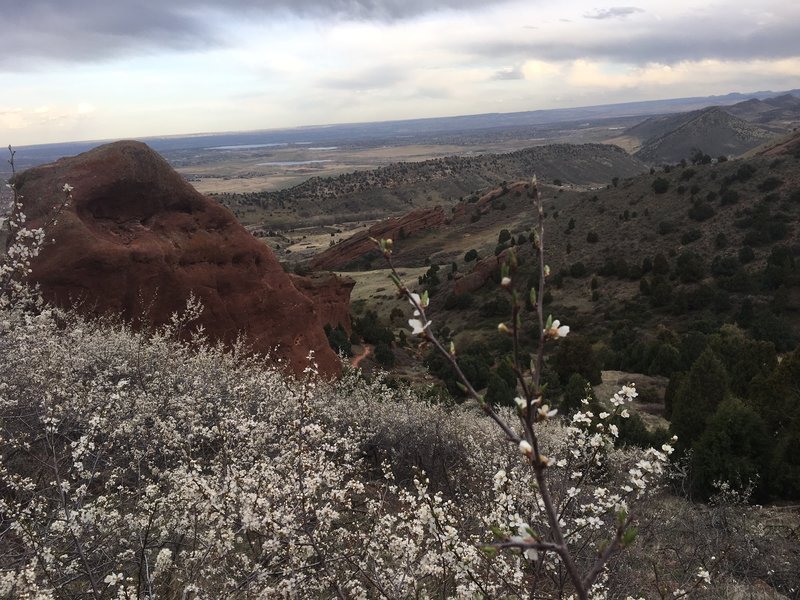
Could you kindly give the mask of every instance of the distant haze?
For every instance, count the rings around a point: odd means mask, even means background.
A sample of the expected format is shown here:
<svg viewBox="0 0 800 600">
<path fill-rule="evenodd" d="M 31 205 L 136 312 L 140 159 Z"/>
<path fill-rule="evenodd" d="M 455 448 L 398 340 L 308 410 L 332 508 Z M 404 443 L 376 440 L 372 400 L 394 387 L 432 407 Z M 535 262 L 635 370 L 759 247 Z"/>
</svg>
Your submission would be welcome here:
<svg viewBox="0 0 800 600">
<path fill-rule="evenodd" d="M 2 95 L 0 102 L 0 143 L 14 146 L 63 141 L 246 130 L 544 109 L 764 90 L 788 90 L 800 87 L 800 3 L 783 0 L 746 0 L 712 2 L 651 0 L 626 5 L 579 1 L 555 3 L 539 0 L 228 0 L 115 0 L 41 0 L 15 3 L 3 12 Z"/>
</svg>

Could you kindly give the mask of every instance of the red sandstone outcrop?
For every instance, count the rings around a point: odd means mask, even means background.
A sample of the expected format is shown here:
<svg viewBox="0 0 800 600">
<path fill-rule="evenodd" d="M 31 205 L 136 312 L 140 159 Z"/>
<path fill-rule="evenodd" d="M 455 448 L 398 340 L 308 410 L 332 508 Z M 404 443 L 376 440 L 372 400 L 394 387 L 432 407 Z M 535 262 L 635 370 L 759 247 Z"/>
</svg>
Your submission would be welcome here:
<svg viewBox="0 0 800 600">
<path fill-rule="evenodd" d="M 15 179 L 29 220 L 36 227 L 61 197 L 64 182 L 74 186 L 73 201 L 47 236 L 55 239 L 33 263 L 32 279 L 39 283 L 46 299 L 60 305 L 74 305 L 88 314 L 115 313 L 132 322 L 145 321 L 156 325 L 166 323 L 172 314 L 183 309 L 191 292 L 203 303 L 204 311 L 199 321 L 211 339 L 231 343 L 242 333 L 253 350 L 287 362 L 296 374 L 306 368 L 310 351 L 323 374 L 336 375 L 341 365 L 327 342 L 320 320 L 320 312 L 306 294 L 313 294 L 314 284 L 298 291 L 269 248 L 250 235 L 227 210 L 198 193 L 156 153 L 140 142 L 115 142 L 74 157 L 25 171 Z M 337 300 L 328 296 L 322 313 L 331 314 L 343 309 L 333 307 Z M 345 303 L 350 288 L 336 298 Z"/>
<path fill-rule="evenodd" d="M 443 208 L 438 206 L 433 208 L 419 209 L 406 214 L 400 217 L 393 217 L 377 223 L 365 231 L 358 232 L 349 238 L 311 258 L 308 264 L 312 270 L 332 270 L 339 269 L 375 249 L 375 245 L 370 239 L 371 237 L 376 239 L 387 238 L 398 240 L 424 230 L 439 228 L 445 223 L 445 216 Z"/>
<path fill-rule="evenodd" d="M 492 256 L 478 261 L 469 273 L 454 281 L 453 286 L 453 294 L 456 295 L 473 292 L 481 288 L 497 271 L 507 251 L 505 251 L 498 256 Z"/>
<path fill-rule="evenodd" d="M 314 302 L 320 323 L 335 328 L 340 324 L 347 333 L 352 333 L 349 305 L 351 292 L 356 282 L 352 278 L 327 272 L 319 272 L 304 276 L 291 274 L 290 277 L 295 287 Z"/>
</svg>

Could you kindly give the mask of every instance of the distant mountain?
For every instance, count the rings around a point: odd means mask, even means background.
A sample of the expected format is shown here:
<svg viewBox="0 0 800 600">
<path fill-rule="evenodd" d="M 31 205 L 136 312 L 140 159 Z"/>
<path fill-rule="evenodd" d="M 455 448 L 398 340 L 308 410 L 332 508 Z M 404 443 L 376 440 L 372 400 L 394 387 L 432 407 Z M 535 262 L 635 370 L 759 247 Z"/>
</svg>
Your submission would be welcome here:
<svg viewBox="0 0 800 600">
<path fill-rule="evenodd" d="M 724 155 L 739 155 L 775 136 L 775 131 L 733 115 L 719 107 L 711 107 L 701 110 L 678 114 L 651 118 L 627 130 L 626 135 L 643 140 L 640 148 L 635 152 L 635 156 L 644 162 L 652 164 L 679 161 L 683 158 L 688 158 L 698 149 L 713 156 Z M 760 108 L 750 106 L 751 113 Z"/>
<path fill-rule="evenodd" d="M 727 107 L 726 111 L 733 115 L 754 123 L 758 123 L 770 126 L 787 126 L 800 123 L 800 97 L 790 94 L 785 94 L 777 97 L 760 100 L 755 98 Z"/>
<path fill-rule="evenodd" d="M 800 89 L 782 91 L 759 91 L 748 93 L 735 92 L 723 95 L 666 99 L 566 108 L 545 109 L 505 113 L 494 113 L 376 122 L 339 124 L 232 132 L 204 133 L 155 137 L 137 137 L 161 154 L 175 167 L 184 153 L 194 154 L 198 151 L 211 147 L 266 144 L 282 144 L 358 145 L 362 147 L 419 143 L 441 143 L 444 136 L 468 132 L 509 131 L 524 127 L 536 127 L 564 123 L 588 123 L 610 118 L 643 117 L 701 109 L 712 105 L 727 106 L 751 99 L 765 100 L 800 94 Z M 99 145 L 105 141 L 78 141 L 17 147 L 7 131 L 6 139 L 0 138 L 0 147 L 5 147 L 10 143 L 17 148 L 17 167 L 19 171 L 66 156 L 79 154 Z M 8 167 L 4 159 L 0 164 L 0 178 L 9 176 Z"/>
</svg>

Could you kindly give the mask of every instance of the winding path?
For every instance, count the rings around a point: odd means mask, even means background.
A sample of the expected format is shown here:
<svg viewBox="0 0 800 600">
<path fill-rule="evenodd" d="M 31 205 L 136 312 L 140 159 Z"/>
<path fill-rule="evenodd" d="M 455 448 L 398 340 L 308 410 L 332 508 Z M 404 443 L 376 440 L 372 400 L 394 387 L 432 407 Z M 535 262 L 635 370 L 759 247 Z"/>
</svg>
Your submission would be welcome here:
<svg viewBox="0 0 800 600">
<path fill-rule="evenodd" d="M 351 359 L 351 367 L 357 368 L 362 360 L 371 354 L 373 350 L 373 346 L 368 344 L 364 344 L 363 351 L 359 355 L 355 356 Z"/>
</svg>

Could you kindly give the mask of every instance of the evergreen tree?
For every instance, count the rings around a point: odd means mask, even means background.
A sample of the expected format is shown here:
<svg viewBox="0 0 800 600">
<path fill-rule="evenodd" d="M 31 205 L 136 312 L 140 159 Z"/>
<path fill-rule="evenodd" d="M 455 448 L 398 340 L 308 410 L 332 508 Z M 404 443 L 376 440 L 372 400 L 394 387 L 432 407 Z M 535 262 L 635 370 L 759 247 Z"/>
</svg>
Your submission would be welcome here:
<svg viewBox="0 0 800 600">
<path fill-rule="evenodd" d="M 770 440 L 763 419 L 754 409 L 746 405 L 740 399 L 733 398 L 723 401 L 709 420 L 705 430 L 693 446 L 691 465 L 691 483 L 693 492 L 705 500 L 715 491 L 715 482 L 727 482 L 734 489 L 743 490 L 753 484 L 755 485 L 755 500 L 765 499 L 766 495 L 766 470 Z"/>
<path fill-rule="evenodd" d="M 589 341 L 585 338 L 577 335 L 571 335 L 561 341 L 551 359 L 551 366 L 557 374 L 562 384 L 566 384 L 572 374 L 579 373 L 593 385 L 601 384 L 602 380 L 600 365 L 598 360 Z"/>
<path fill-rule="evenodd" d="M 711 349 L 706 349 L 693 364 L 686 378 L 672 399 L 672 416 L 671 429 L 678 438 L 677 448 L 687 450 L 703 433 L 707 423 L 717 408 L 728 396 L 728 376 L 724 365 Z"/>
</svg>

